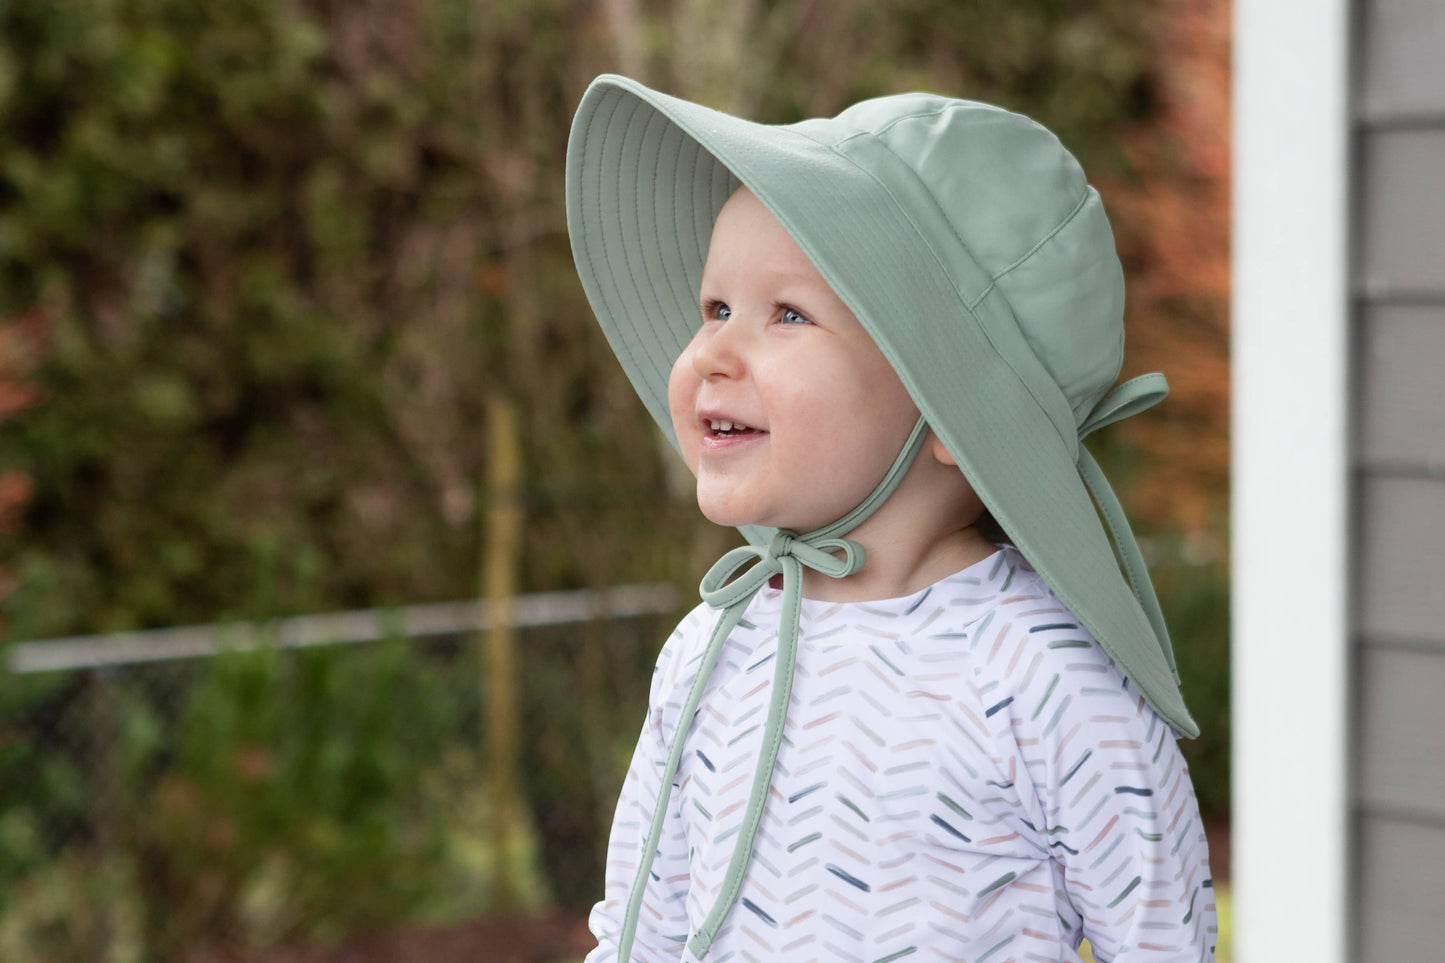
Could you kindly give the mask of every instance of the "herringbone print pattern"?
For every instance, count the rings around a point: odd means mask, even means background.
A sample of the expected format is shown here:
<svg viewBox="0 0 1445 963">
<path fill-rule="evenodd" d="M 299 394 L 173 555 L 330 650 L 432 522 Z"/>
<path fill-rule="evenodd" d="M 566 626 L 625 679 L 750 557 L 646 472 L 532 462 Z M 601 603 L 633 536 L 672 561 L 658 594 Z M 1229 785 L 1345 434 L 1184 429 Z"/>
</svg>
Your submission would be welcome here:
<svg viewBox="0 0 1445 963">
<path fill-rule="evenodd" d="M 1212 959 L 1215 917 L 1205 838 L 1186 767 L 1171 732 L 1016 550 L 1006 545 L 991 557 L 911 597 L 864 603 L 804 601 L 795 681 L 777 764 L 745 882 L 708 955 L 708 961 L 887 961 L 909 957 L 977 963 L 1077 960 L 1076 946 L 1087 935 L 1099 960 L 1199 961 Z M 732 854 L 758 755 L 771 687 L 781 592 L 764 588 L 730 638 L 706 689 L 687 741 L 639 920 L 633 960 L 692 960 L 684 942 L 713 906 Z M 684 619 L 659 656 L 650 711 L 619 801 L 608 857 L 606 893 L 590 918 L 600 944 L 588 961 L 610 960 L 658 792 L 657 782 L 715 614 L 701 605 Z"/>
</svg>

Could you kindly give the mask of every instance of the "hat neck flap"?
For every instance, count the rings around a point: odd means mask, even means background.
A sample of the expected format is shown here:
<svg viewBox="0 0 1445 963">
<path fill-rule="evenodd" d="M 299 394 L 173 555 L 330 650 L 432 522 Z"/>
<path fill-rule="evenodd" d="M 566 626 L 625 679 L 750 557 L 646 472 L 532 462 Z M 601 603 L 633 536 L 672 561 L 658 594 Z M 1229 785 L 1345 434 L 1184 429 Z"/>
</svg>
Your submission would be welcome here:
<svg viewBox="0 0 1445 963">
<path fill-rule="evenodd" d="M 1079 428 L 1078 467 L 1086 486 L 1098 505 L 1121 557 L 1133 592 L 1150 623 L 1169 669 L 1176 683 L 1180 681 L 1169 633 L 1151 579 L 1126 516 L 1104 473 L 1081 440 L 1091 432 L 1151 407 L 1168 394 L 1167 381 L 1162 373 L 1155 372 L 1136 377 L 1117 386 L 1097 405 Z"/>
</svg>

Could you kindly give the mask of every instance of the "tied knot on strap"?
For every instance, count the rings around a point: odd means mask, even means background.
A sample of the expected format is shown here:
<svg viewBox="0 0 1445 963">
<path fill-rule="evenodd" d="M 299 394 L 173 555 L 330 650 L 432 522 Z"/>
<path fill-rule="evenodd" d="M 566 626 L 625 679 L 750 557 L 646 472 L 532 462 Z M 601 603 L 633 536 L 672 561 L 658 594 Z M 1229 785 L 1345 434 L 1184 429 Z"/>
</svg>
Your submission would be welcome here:
<svg viewBox="0 0 1445 963">
<path fill-rule="evenodd" d="M 844 578 L 858 572 L 864 565 L 866 554 L 862 545 L 849 539 L 805 536 L 786 530 L 779 530 L 766 547 L 744 546 L 729 551 L 710 568 L 700 583 L 699 595 L 713 609 L 724 609 L 748 601 L 774 574 L 783 573 L 785 593 L 801 576 L 803 566 L 833 578 Z M 736 572 L 751 560 L 756 560 L 753 565 L 734 578 Z M 802 587 L 793 585 L 794 593 Z"/>
</svg>

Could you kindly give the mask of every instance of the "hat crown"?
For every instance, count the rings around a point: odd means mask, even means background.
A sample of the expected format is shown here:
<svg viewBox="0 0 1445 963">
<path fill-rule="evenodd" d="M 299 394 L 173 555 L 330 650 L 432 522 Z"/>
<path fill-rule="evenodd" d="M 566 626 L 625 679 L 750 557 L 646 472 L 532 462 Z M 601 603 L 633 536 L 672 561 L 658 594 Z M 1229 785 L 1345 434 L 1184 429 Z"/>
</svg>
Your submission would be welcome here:
<svg viewBox="0 0 1445 963">
<path fill-rule="evenodd" d="M 1124 283 L 1109 222 L 1078 161 L 1050 130 L 1030 118 L 993 105 L 917 92 L 876 97 L 850 106 L 834 118 L 807 120 L 792 127 L 866 164 L 866 153 L 847 149 L 855 138 L 873 138 L 910 170 L 937 208 L 934 223 L 944 223 L 951 237 L 928 237 L 935 251 L 955 246 L 1007 303 L 1030 348 L 1055 381 L 1080 424 L 1115 381 L 1122 366 Z M 988 292 L 978 291 L 965 294 L 970 302 Z"/>
</svg>

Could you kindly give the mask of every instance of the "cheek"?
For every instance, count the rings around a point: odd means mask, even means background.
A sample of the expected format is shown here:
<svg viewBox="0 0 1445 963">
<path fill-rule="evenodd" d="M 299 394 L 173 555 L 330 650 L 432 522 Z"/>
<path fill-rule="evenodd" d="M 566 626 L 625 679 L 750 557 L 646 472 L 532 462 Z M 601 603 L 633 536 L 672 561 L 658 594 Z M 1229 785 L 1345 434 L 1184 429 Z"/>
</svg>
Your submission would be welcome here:
<svg viewBox="0 0 1445 963">
<path fill-rule="evenodd" d="M 846 473 L 866 494 L 897 456 L 919 416 L 918 410 L 899 379 L 885 361 L 883 367 L 858 368 L 843 375 L 835 383 L 849 386 L 844 391 L 828 394 L 829 404 L 821 405 L 816 399 L 800 400 L 800 409 L 809 412 L 802 420 L 811 434 L 812 457 L 835 472 Z"/>
<path fill-rule="evenodd" d="M 897 436 L 900 449 L 908 433 L 919 418 L 919 410 L 898 376 L 880 353 L 875 356 L 860 374 L 859 384 L 868 385 L 865 404 L 869 407 L 875 420 L 875 429 L 887 437 Z"/>
<path fill-rule="evenodd" d="M 669 409 L 674 430 L 685 462 L 692 473 L 696 476 L 698 468 L 698 447 L 701 437 L 701 428 L 695 417 L 695 400 L 700 381 L 693 368 L 689 351 L 684 351 L 674 364 L 668 381 L 668 393 Z"/>
</svg>

